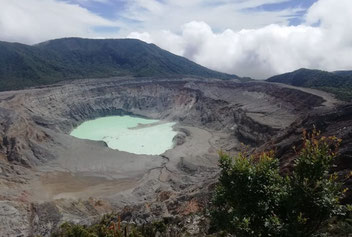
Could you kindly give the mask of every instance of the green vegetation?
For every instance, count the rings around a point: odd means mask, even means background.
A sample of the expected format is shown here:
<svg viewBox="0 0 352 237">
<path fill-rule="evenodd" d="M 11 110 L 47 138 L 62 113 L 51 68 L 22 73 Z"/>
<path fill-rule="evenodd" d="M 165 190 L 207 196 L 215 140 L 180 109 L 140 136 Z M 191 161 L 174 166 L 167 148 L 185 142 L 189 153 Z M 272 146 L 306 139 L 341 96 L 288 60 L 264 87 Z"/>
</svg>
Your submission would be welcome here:
<svg viewBox="0 0 352 237">
<path fill-rule="evenodd" d="M 31 46 L 15 43 L 0 42 L 0 91 L 14 89 L 20 89 L 32 86 L 37 86 L 49 84 L 64 80 L 88 78 L 98 78 L 128 75 L 139 77 L 157 77 L 190 76 L 225 79 L 238 78 L 237 76 L 231 75 L 210 70 L 195 63 L 187 59 L 173 54 L 161 49 L 155 45 L 132 39 L 94 39 L 66 38 L 45 42 L 37 45 Z"/>
<path fill-rule="evenodd" d="M 94 225 L 89 226 L 85 226 L 67 223 L 62 224 L 58 231 L 52 234 L 52 237 L 126 237 L 124 236 L 133 237 L 144 237 L 167 236 L 179 236 L 180 232 L 176 229 L 171 229 L 167 230 L 167 227 L 175 224 L 170 219 L 166 218 L 159 222 L 155 222 L 138 226 L 133 224 L 122 223 L 120 217 L 114 213 L 109 215 L 105 215 L 100 222 Z"/>
<path fill-rule="evenodd" d="M 313 88 L 325 91 L 333 94 L 336 95 L 336 99 L 337 98 L 344 101 L 351 101 L 352 99 L 352 86 L 345 86 L 347 87 L 342 86 L 340 87 L 313 87 Z M 352 82 L 352 79 L 351 80 Z"/>
<path fill-rule="evenodd" d="M 318 89 L 335 94 L 337 98 L 342 100 L 349 101 L 352 99 L 352 71 L 347 71 L 327 72 L 318 70 L 300 69 L 299 70 L 292 72 L 279 75 L 266 79 L 270 82 L 275 82 L 287 84 L 295 86 L 313 88 Z"/>
<path fill-rule="evenodd" d="M 342 184 L 337 181 L 337 174 L 328 174 L 340 143 L 336 137 L 319 137 L 319 133 L 315 131 L 310 135 L 304 134 L 303 147 L 295 161 L 292 173 L 288 175 L 280 175 L 278 161 L 272 152 L 260 154 L 259 156 L 250 156 L 245 153 L 240 154 L 234 158 L 222 153 L 220 161 L 221 174 L 214 199 L 214 207 L 212 211 L 213 224 L 217 230 L 233 233 L 237 236 L 297 236 L 311 236 L 319 231 L 323 224 L 333 217 L 345 215 L 345 207 L 341 205 L 340 201 L 346 190 L 342 191 Z"/>
</svg>

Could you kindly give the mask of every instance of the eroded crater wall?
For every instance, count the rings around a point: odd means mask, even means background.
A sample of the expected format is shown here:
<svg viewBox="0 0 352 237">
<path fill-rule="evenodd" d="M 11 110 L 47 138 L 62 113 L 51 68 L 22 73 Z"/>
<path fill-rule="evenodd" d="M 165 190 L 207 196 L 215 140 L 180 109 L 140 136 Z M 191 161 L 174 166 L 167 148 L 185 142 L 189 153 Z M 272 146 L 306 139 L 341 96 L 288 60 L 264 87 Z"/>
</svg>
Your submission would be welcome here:
<svg viewBox="0 0 352 237">
<path fill-rule="evenodd" d="M 128 203 L 141 203 L 158 199 L 160 193 L 168 192 L 174 198 L 154 207 L 166 212 L 175 200 L 187 199 L 196 193 L 215 182 L 217 173 L 217 151 L 221 149 L 230 153 L 238 151 L 241 141 L 252 147 L 259 146 L 300 118 L 305 114 L 323 109 L 324 98 L 304 91 L 273 84 L 257 82 L 245 83 L 205 79 L 154 80 L 150 79 L 114 78 L 116 79 L 76 81 L 50 87 L 0 93 L 0 178 L 5 180 L 3 199 L 22 203 L 28 210 L 29 225 L 34 234 L 42 234 L 46 231 L 44 218 L 38 217 L 39 213 L 29 208 L 36 200 L 60 207 L 56 225 L 60 222 L 74 217 L 80 220 L 85 216 L 94 215 Z M 176 146 L 161 156 L 139 156 L 109 149 L 101 143 L 77 139 L 68 135 L 73 128 L 86 120 L 109 115 L 123 115 L 126 114 L 178 122 L 175 129 L 179 131 L 179 136 L 175 138 Z M 77 215 L 70 212 L 68 198 L 90 197 L 108 200 L 104 208 L 94 206 L 91 201 L 86 203 L 93 211 L 83 211 L 84 215 Z M 79 183 L 84 185 L 72 186 L 68 191 L 60 177 L 64 177 L 72 184 Z M 17 190 L 11 190 L 10 185 L 17 185 Z M 34 222 L 33 215 L 40 219 Z M 65 191 L 57 192 L 64 187 Z"/>
</svg>

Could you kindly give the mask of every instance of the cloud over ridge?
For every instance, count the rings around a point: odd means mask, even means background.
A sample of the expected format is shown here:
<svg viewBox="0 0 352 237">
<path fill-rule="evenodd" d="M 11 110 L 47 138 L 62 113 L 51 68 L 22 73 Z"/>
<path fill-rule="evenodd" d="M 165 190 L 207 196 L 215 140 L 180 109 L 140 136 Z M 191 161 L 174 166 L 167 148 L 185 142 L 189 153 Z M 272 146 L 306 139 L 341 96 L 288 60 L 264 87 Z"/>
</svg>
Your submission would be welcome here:
<svg viewBox="0 0 352 237">
<path fill-rule="evenodd" d="M 207 23 L 200 21 L 192 21 L 183 26 L 180 33 L 175 33 L 167 30 L 150 32 L 131 32 L 128 37 L 140 39 L 157 45 L 176 54 L 184 56 L 200 64 L 219 71 L 257 78 L 266 78 L 275 74 L 282 73 L 304 67 L 328 70 L 352 69 L 352 23 L 352 0 L 320 0 L 309 8 L 302 24 L 295 26 L 273 24 L 256 29 L 246 29 L 238 31 L 228 29 L 219 33 L 214 32 Z"/>
</svg>

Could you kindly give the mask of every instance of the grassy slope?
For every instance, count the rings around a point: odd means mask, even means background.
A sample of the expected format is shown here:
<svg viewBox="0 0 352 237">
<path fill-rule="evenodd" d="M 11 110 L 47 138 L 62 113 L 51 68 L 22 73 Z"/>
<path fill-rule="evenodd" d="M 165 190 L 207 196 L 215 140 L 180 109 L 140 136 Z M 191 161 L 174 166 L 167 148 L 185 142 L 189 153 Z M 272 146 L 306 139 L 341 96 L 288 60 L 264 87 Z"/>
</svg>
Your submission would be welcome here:
<svg viewBox="0 0 352 237">
<path fill-rule="evenodd" d="M 45 42 L 37 45 L 31 46 L 15 43 L 0 42 L 0 90 L 19 89 L 27 87 L 54 83 L 58 81 L 69 79 L 97 78 L 126 75 L 130 75 L 138 77 L 159 76 L 192 76 L 223 79 L 238 78 L 237 76 L 214 71 L 201 66 L 185 58 L 170 53 L 152 44 L 148 44 L 138 40 L 130 39 L 111 39 L 101 40 L 74 38 L 66 38 Z"/>
<path fill-rule="evenodd" d="M 279 75 L 267 79 L 267 81 L 287 84 L 295 86 L 303 87 L 314 88 L 326 91 L 335 94 L 338 98 L 343 100 L 348 101 L 352 100 L 352 71 L 347 71 L 329 72 L 317 70 L 303 69 L 299 69 L 299 70 L 292 72 Z"/>
</svg>

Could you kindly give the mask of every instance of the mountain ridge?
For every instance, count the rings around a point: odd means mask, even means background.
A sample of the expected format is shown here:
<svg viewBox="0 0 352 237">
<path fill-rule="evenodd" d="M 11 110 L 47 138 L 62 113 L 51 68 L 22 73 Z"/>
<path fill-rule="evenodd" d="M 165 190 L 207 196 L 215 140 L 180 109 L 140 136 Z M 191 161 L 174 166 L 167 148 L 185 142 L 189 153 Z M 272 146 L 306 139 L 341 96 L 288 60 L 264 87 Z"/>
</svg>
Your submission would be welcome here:
<svg viewBox="0 0 352 237">
<path fill-rule="evenodd" d="M 230 79 L 240 79 L 236 75 L 232 75 L 211 70 L 195 63 L 183 57 L 175 55 L 152 44 L 148 44 L 142 41 L 134 39 L 95 39 L 73 38 L 62 38 L 43 42 L 32 46 L 18 43 L 0 42 L 0 90 L 22 89 L 28 87 L 52 84 L 60 81 L 87 78 L 102 78 L 118 76 L 150 77 L 161 76 L 192 76 L 209 78 Z"/>
<path fill-rule="evenodd" d="M 330 72 L 319 70 L 302 68 L 297 70 L 290 72 L 274 76 L 267 79 L 266 81 L 292 85 L 292 86 L 305 87 L 317 89 L 332 93 L 339 99 L 343 100 L 348 101 L 352 100 L 352 71 L 340 71 Z"/>
</svg>

